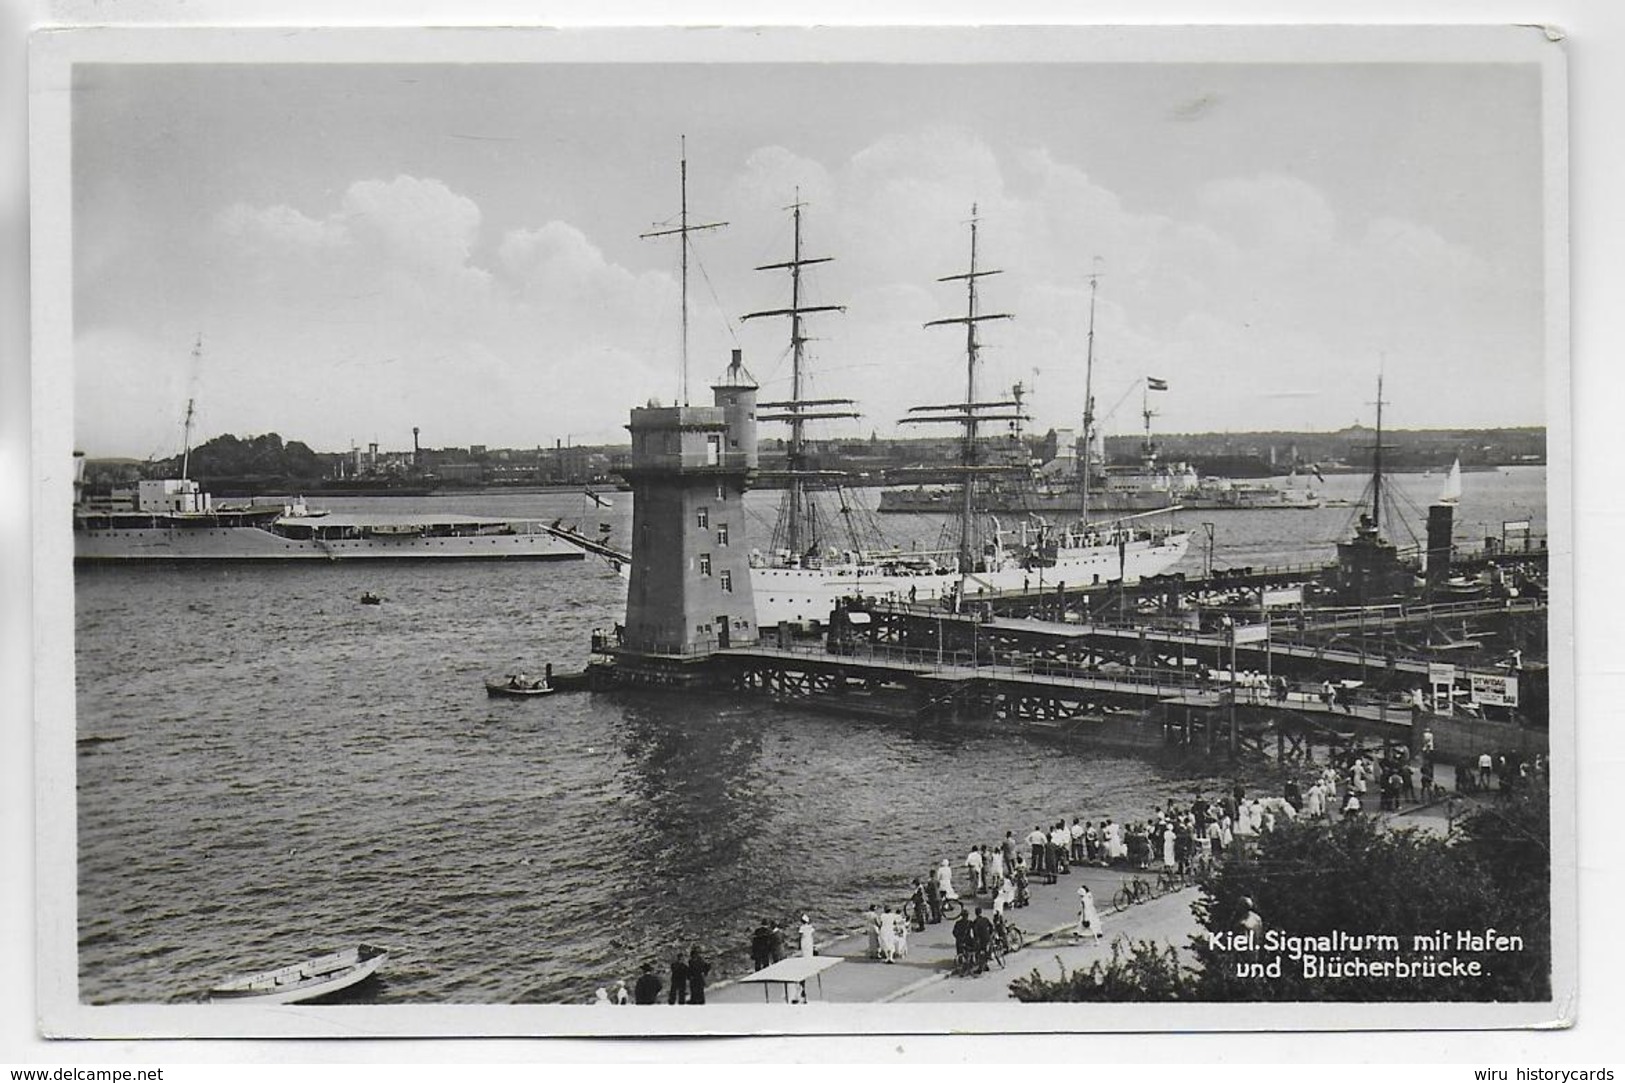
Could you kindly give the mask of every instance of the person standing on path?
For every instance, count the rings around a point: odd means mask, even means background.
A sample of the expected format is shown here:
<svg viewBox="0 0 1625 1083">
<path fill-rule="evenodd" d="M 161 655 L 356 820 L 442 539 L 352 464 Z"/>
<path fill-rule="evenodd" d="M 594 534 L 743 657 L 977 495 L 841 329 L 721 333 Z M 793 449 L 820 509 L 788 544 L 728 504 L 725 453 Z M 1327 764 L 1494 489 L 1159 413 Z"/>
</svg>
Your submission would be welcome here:
<svg viewBox="0 0 1625 1083">
<path fill-rule="evenodd" d="M 653 1005 L 658 1003 L 658 998 L 662 988 L 662 981 L 654 974 L 652 964 L 644 963 L 641 968 L 641 972 L 634 985 L 633 992 L 635 1003 L 639 1005 Z"/>
<path fill-rule="evenodd" d="M 881 957 L 882 952 L 881 941 L 881 913 L 879 907 L 872 904 L 863 914 L 864 928 L 867 934 L 867 956 L 872 959 Z"/>
<path fill-rule="evenodd" d="M 985 886 L 981 850 L 977 847 L 973 847 L 966 856 L 964 863 L 967 869 L 969 884 L 969 890 L 974 894 L 981 895 Z"/>
<path fill-rule="evenodd" d="M 952 872 L 948 858 L 943 858 L 938 866 L 936 875 L 938 888 L 944 900 L 953 900 L 958 898 L 957 894 L 953 887 L 952 880 Z"/>
<path fill-rule="evenodd" d="M 912 923 L 916 931 L 924 931 L 928 918 L 928 904 L 925 890 L 917 877 L 913 882 L 913 890 L 909 902 L 913 915 Z"/>
<path fill-rule="evenodd" d="M 668 1005 L 680 1005 L 686 1002 L 688 987 L 688 974 L 687 965 L 683 956 L 679 950 L 672 960 L 670 967 L 670 986 L 668 992 Z"/>
<path fill-rule="evenodd" d="M 1003 855 L 1002 850 L 998 848 L 984 848 L 984 875 L 988 890 L 990 894 L 998 894 L 1008 874 Z"/>
<path fill-rule="evenodd" d="M 686 971 L 688 986 L 688 1004 L 703 1005 L 705 1000 L 706 977 L 711 967 L 709 962 L 704 956 L 699 945 L 694 945 L 687 960 Z"/>
<path fill-rule="evenodd" d="M 765 969 L 771 962 L 772 951 L 771 947 L 772 933 L 767 919 L 762 919 L 752 934 L 750 943 L 752 964 L 753 970 Z"/>
<path fill-rule="evenodd" d="M 1018 847 L 1012 831 L 1007 830 L 1005 837 L 1001 845 L 1001 849 L 1004 867 L 1008 870 L 1014 869 L 1018 852 Z"/>
<path fill-rule="evenodd" d="M 970 916 L 962 910 L 952 929 L 956 952 L 956 964 L 963 968 L 973 957 L 973 949 L 974 933 Z"/>
<path fill-rule="evenodd" d="M 783 927 L 776 920 L 771 927 L 768 940 L 769 954 L 769 964 L 776 963 L 783 959 L 785 947 Z"/>
<path fill-rule="evenodd" d="M 898 946 L 898 934 L 901 923 L 899 918 L 888 905 L 877 917 L 877 934 L 880 957 L 887 963 L 895 962 Z"/>
<path fill-rule="evenodd" d="M 985 915 L 981 907 L 976 907 L 976 916 L 972 924 L 973 941 L 977 962 L 977 974 L 987 972 L 993 932 L 991 920 Z"/>
<path fill-rule="evenodd" d="M 799 928 L 800 946 L 800 954 L 804 957 L 814 957 L 816 953 L 814 940 L 815 928 L 808 915 L 803 914 Z"/>
<path fill-rule="evenodd" d="M 1063 819 L 1052 828 L 1049 841 L 1050 872 L 1053 876 L 1069 871 L 1068 861 L 1070 849 L 1070 834 Z"/>
<path fill-rule="evenodd" d="M 1016 888 L 1013 880 L 1007 879 L 1001 881 L 993 900 L 993 908 L 995 915 L 1001 916 L 1006 908 L 1013 904 L 1016 898 Z"/>
<path fill-rule="evenodd" d="M 1031 847 L 1031 854 L 1030 867 L 1033 875 L 1041 874 L 1046 870 L 1045 853 L 1048 842 L 1048 837 L 1041 827 L 1036 826 L 1026 839 Z"/>
<path fill-rule="evenodd" d="M 1086 883 L 1078 888 L 1079 906 L 1078 926 L 1075 938 L 1080 940 L 1086 937 L 1091 937 L 1098 941 L 1103 938 L 1103 930 L 1092 892 Z"/>
<path fill-rule="evenodd" d="M 943 902 L 936 875 L 932 872 L 928 872 L 925 883 L 925 898 L 929 913 L 928 921 L 932 924 L 939 924 L 943 919 Z"/>
</svg>

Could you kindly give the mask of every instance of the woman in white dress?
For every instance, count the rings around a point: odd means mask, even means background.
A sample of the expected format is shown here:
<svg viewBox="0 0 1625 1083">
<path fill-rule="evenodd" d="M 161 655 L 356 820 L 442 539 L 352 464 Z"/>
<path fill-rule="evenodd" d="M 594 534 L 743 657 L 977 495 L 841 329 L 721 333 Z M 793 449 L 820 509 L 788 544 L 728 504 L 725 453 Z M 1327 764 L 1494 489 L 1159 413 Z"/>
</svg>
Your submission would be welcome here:
<svg viewBox="0 0 1625 1083">
<path fill-rule="evenodd" d="M 943 858 L 938 867 L 936 873 L 939 891 L 944 899 L 957 899 L 958 897 L 953 887 L 952 878 L 952 870 L 948 858 Z"/>
<path fill-rule="evenodd" d="M 895 953 L 896 957 L 903 958 L 908 955 L 908 943 L 909 925 L 900 911 L 893 914 L 896 944 Z"/>
<path fill-rule="evenodd" d="M 1103 935 L 1100 919 L 1092 893 L 1086 883 L 1078 888 L 1079 908 L 1078 926 L 1076 935 L 1079 940 L 1087 936 L 1099 941 Z"/>
<path fill-rule="evenodd" d="M 882 952 L 880 932 L 881 924 L 881 911 L 873 905 L 863 913 L 864 925 L 868 939 L 868 957 L 877 958 L 881 957 Z"/>
<path fill-rule="evenodd" d="M 800 940 L 800 954 L 804 957 L 812 957 L 816 955 L 814 942 L 815 928 L 808 916 L 803 914 L 799 928 Z"/>
<path fill-rule="evenodd" d="M 888 963 L 894 962 L 897 954 L 897 937 L 899 921 L 889 906 L 879 915 L 877 932 L 880 956 Z"/>
<path fill-rule="evenodd" d="M 1171 823 L 1165 823 L 1163 827 L 1163 836 L 1162 855 L 1164 867 L 1171 868 L 1177 865 L 1176 846 L 1176 833 L 1174 827 Z"/>
<path fill-rule="evenodd" d="M 1122 830 L 1121 826 L 1114 821 L 1109 821 L 1106 826 L 1104 836 L 1108 860 L 1113 861 L 1121 860 L 1127 856 L 1127 851 L 1123 841 Z"/>
<path fill-rule="evenodd" d="M 996 915 L 1002 915 L 1006 908 L 1015 902 L 1016 890 L 1013 880 L 1007 879 L 1001 882 L 1000 886 L 993 899 L 993 910 Z"/>
<path fill-rule="evenodd" d="M 987 884 L 989 891 L 996 896 L 1000 891 L 1006 875 L 1003 853 L 996 847 L 987 852 L 986 872 Z"/>
</svg>

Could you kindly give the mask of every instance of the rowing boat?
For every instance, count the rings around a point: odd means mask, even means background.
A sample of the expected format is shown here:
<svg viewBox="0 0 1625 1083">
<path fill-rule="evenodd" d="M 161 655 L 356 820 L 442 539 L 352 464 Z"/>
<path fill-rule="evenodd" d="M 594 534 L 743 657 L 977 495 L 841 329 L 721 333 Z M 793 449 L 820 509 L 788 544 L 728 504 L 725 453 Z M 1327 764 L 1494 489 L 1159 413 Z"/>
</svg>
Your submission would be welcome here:
<svg viewBox="0 0 1625 1083">
<path fill-rule="evenodd" d="M 521 677 L 510 677 L 503 680 L 486 679 L 485 684 L 489 697 L 529 697 L 550 694 L 555 690 L 547 679 L 534 680 Z"/>
<path fill-rule="evenodd" d="M 253 1001 L 259 1003 L 292 1003 L 309 1000 L 348 988 L 369 978 L 387 960 L 387 951 L 379 946 L 362 945 L 276 969 L 233 977 L 211 988 L 207 998 L 212 1001 Z"/>
</svg>

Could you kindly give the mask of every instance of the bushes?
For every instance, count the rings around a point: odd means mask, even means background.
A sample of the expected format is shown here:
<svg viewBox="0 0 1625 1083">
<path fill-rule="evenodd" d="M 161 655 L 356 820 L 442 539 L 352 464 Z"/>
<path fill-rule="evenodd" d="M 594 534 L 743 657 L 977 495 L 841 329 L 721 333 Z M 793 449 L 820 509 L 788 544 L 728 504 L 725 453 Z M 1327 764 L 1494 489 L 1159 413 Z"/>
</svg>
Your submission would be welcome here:
<svg viewBox="0 0 1625 1083">
<path fill-rule="evenodd" d="M 1287 822 L 1203 875 L 1194 913 L 1207 934 L 1192 939 L 1195 968 L 1185 966 L 1173 947 L 1146 942 L 1113 945 L 1111 959 L 1051 980 L 1035 971 L 1010 985 L 1014 996 L 1021 1001 L 1545 1001 L 1551 991 L 1550 864 L 1547 794 L 1535 791 L 1469 812 L 1450 839 L 1412 829 L 1391 830 L 1370 819 L 1327 823 Z M 1271 946 L 1247 951 L 1224 936 L 1239 931 L 1249 908 L 1261 917 L 1263 932 L 1295 937 L 1392 936 L 1398 949 L 1355 948 L 1316 953 L 1324 958 L 1421 961 L 1451 957 L 1480 964 L 1483 974 L 1399 978 L 1386 975 L 1320 976 Z M 1486 933 L 1522 938 L 1518 951 L 1428 950 L 1413 938 L 1440 933 Z M 1279 976 L 1260 976 L 1254 968 L 1274 961 L 1280 955 Z"/>
</svg>

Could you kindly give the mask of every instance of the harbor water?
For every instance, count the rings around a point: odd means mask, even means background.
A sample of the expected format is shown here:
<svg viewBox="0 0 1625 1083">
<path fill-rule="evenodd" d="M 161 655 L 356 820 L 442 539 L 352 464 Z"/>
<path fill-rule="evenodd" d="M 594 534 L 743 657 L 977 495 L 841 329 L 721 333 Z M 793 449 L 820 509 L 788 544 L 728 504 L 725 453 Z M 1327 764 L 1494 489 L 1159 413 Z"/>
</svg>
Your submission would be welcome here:
<svg viewBox="0 0 1625 1083">
<path fill-rule="evenodd" d="M 361 995 L 383 1002 L 586 1002 L 597 988 L 700 942 L 726 972 L 743 970 L 750 929 L 763 917 L 793 923 L 804 912 L 829 933 L 853 927 L 867 904 L 901 901 L 911 879 L 945 856 L 959 869 L 966 848 L 1062 818 L 1139 818 L 1166 798 L 1229 785 L 1228 769 L 1134 757 L 1075 743 L 823 715 L 735 697 L 558 694 L 533 700 L 488 699 L 483 677 L 583 665 L 590 633 L 622 618 L 625 583 L 593 558 L 577 563 L 356 564 L 82 568 L 76 572 L 79 979 L 85 1003 L 185 1002 L 230 972 L 269 967 L 365 940 L 391 949 L 387 971 Z M 1218 566 L 1329 560 L 1354 508 L 1188 514 L 1181 525 L 1214 522 Z M 610 523 L 617 539 L 629 536 L 630 495 L 601 510 L 573 494 L 325 500 L 333 510 L 442 511 Z M 1517 518 L 1544 528 L 1545 470 L 1525 468 L 1467 477 L 1457 540 L 1475 541 Z M 889 515 L 880 524 L 906 545 L 933 546 L 939 522 Z M 1440 479 L 1399 475 L 1393 483 L 1425 506 Z M 1364 479 L 1329 476 L 1321 491 L 1356 499 Z M 766 532 L 777 493 L 750 494 Z M 1179 570 L 1200 574 L 1206 543 L 1197 539 Z M 383 596 L 380 606 L 358 604 L 365 590 Z"/>
</svg>

